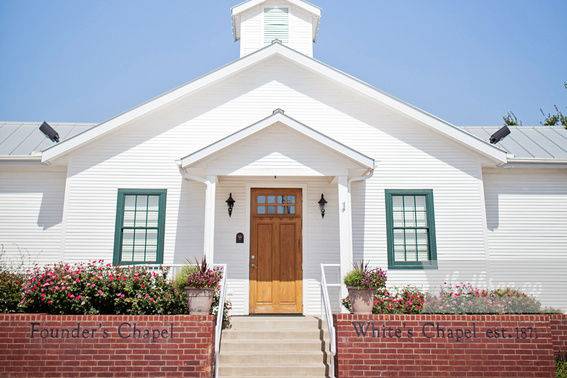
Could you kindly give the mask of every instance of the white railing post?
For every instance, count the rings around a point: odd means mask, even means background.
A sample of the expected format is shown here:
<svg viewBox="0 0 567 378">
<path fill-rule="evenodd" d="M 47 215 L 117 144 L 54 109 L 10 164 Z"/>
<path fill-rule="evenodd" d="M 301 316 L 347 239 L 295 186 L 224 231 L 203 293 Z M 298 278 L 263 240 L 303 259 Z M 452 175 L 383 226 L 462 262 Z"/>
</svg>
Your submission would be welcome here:
<svg viewBox="0 0 567 378">
<path fill-rule="evenodd" d="M 336 333 L 333 321 L 333 316 L 328 291 L 328 287 L 338 287 L 340 291 L 341 286 L 340 282 L 335 284 L 328 284 L 326 278 L 325 267 L 335 267 L 340 269 L 341 265 L 339 264 L 321 264 L 321 285 L 322 309 L 322 315 L 324 312 L 330 339 L 329 356 L 329 377 L 334 378 L 335 373 L 334 368 L 334 358 L 336 354 Z M 339 297 L 339 303 L 340 301 L 340 295 Z"/>
<path fill-rule="evenodd" d="M 219 377 L 220 348 L 221 340 L 222 328 L 224 320 L 224 307 L 226 291 L 226 287 L 227 265 L 223 264 L 214 266 L 221 267 L 222 271 L 222 278 L 220 284 L 219 302 L 218 306 L 215 329 L 215 340 L 214 347 L 215 359 L 214 374 L 215 378 Z"/>
</svg>

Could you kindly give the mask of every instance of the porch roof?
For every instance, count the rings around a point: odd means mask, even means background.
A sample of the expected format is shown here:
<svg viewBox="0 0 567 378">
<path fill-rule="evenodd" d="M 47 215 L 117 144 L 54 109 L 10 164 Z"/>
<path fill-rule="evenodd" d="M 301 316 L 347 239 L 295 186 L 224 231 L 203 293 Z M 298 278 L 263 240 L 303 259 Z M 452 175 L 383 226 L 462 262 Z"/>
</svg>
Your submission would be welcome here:
<svg viewBox="0 0 567 378">
<path fill-rule="evenodd" d="M 284 110 L 276 109 L 273 114 L 257 122 L 223 138 L 178 160 L 177 163 L 181 168 L 185 168 L 250 136 L 275 124 L 282 124 L 323 145 L 354 161 L 363 167 L 369 169 L 373 169 L 375 165 L 375 160 L 356 150 L 343 144 L 328 136 L 284 114 Z"/>
</svg>

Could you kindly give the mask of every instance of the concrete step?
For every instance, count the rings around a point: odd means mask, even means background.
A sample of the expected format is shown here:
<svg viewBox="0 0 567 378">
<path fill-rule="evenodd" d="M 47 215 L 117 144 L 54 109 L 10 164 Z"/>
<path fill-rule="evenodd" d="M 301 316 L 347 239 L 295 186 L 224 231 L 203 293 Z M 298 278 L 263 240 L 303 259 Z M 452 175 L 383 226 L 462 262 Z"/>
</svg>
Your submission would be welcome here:
<svg viewBox="0 0 567 378">
<path fill-rule="evenodd" d="M 322 341 L 314 338 L 313 339 L 299 340 L 283 340 L 249 339 L 245 340 L 239 339 L 228 339 L 224 338 L 226 331 L 223 331 L 223 338 L 221 344 L 221 356 L 225 353 L 229 353 L 237 351 L 247 352 L 250 351 L 257 352 L 268 351 L 276 353 L 279 352 L 293 352 L 316 351 L 323 351 L 323 345 Z"/>
<path fill-rule="evenodd" d="M 319 329 L 320 322 L 318 319 L 311 317 L 273 317 L 263 316 L 261 317 L 234 317 L 230 320 L 232 325 L 231 329 L 236 330 L 292 330 L 315 329 Z"/>
<path fill-rule="evenodd" d="M 326 367 L 321 363 L 316 364 L 301 364 L 300 366 L 278 365 L 269 365 L 269 366 L 258 364 L 259 365 L 226 364 L 221 364 L 219 371 L 221 377 L 257 377 L 261 376 L 266 377 L 325 377 L 326 373 Z"/>
<path fill-rule="evenodd" d="M 221 354 L 220 361 L 222 365 L 228 364 L 253 365 L 267 364 L 274 365 L 285 365 L 290 366 L 294 365 L 315 364 L 321 364 L 324 360 L 324 356 L 322 351 L 283 352 L 264 351 L 230 352 L 225 351 Z"/>
<path fill-rule="evenodd" d="M 280 341 L 287 340 L 315 340 L 320 338 L 322 334 L 321 330 L 311 328 L 304 330 L 272 330 L 268 331 L 252 329 L 250 330 L 243 330 L 231 329 L 223 331 L 222 338 L 224 340 L 236 339 L 243 340 L 253 339 L 256 340 L 276 340 Z"/>
</svg>

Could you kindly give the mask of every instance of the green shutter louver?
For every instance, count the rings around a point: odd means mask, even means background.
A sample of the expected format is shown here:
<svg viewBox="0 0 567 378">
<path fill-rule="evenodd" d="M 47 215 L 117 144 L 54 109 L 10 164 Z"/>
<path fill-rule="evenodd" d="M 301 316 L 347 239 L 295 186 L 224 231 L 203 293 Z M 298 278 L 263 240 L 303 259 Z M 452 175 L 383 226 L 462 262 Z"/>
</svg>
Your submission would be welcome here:
<svg viewBox="0 0 567 378">
<path fill-rule="evenodd" d="M 288 43 L 289 27 L 289 13 L 288 8 L 265 8 L 264 13 L 264 44 L 271 44 L 273 40 L 278 39 L 284 43 Z"/>
</svg>

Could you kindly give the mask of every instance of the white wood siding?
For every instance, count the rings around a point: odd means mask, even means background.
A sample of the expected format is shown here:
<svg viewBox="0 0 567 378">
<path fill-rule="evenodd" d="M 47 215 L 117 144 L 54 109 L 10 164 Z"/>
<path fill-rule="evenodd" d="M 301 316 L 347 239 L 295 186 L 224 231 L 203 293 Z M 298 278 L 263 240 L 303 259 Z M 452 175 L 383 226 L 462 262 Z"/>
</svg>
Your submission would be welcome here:
<svg viewBox="0 0 567 378">
<path fill-rule="evenodd" d="M 347 175 L 350 170 L 361 169 L 359 165 L 329 148 L 282 124 L 275 124 L 211 156 L 196 163 L 194 167 L 205 175 L 269 176 L 326 176 Z"/>
<path fill-rule="evenodd" d="M 56 170 L 44 167 L 2 166 L 0 170 L 0 260 L 17 268 L 22 262 L 27 269 L 36 263 L 43 264 L 59 261 L 61 257 L 61 249 L 63 206 L 65 189 L 66 170 Z"/>
<path fill-rule="evenodd" d="M 567 170 L 526 170 L 492 169 L 484 172 L 488 238 L 488 250 L 490 266 L 488 279 L 491 286 L 507 285 L 516 287 L 538 295 L 545 305 L 557 307 L 567 310 Z"/>
<path fill-rule="evenodd" d="M 112 259 L 117 188 L 163 188 L 168 189 L 164 251 L 164 263 L 181 262 L 203 254 L 204 185 L 182 179 L 176 160 L 270 115 L 274 109 L 281 108 L 291 117 L 375 159 L 378 163 L 373 178 L 366 182 L 352 184 L 354 258 L 366 260 L 381 267 L 387 267 L 384 189 L 433 189 L 436 215 L 438 270 L 401 270 L 389 272 L 390 285 L 412 284 L 426 288 L 436 288 L 445 280 L 480 281 L 482 275 L 492 270 L 487 257 L 487 240 L 493 245 L 505 246 L 507 228 L 495 232 L 487 231 L 482 168 L 484 161 L 480 156 L 391 109 L 324 79 L 281 58 L 274 57 L 222 82 L 152 113 L 69 155 L 64 215 L 65 228 L 64 255 L 65 260 Z M 334 169 L 344 167 L 336 155 L 276 127 L 236 145 L 232 154 L 217 154 L 203 169 L 225 173 L 272 175 L 275 164 L 284 173 L 335 174 Z M 336 205 L 336 185 L 329 183 L 328 176 L 308 179 L 285 178 L 307 186 L 307 227 L 304 238 L 305 313 L 317 314 L 320 303 L 318 285 L 320 262 L 335 263 L 339 261 Z M 246 314 L 248 306 L 248 245 L 235 245 L 235 232 L 246 232 L 250 220 L 243 213 L 248 179 L 240 178 L 222 178 L 217 188 L 215 243 L 215 263 L 228 263 L 230 292 L 236 314 Z M 540 256 L 554 257 L 565 250 L 564 239 L 553 236 L 556 225 L 563 225 L 558 211 L 551 221 L 542 213 L 539 223 L 552 227 L 553 242 L 539 249 Z M 329 202 L 327 215 L 322 222 L 316 204 L 322 191 Z M 550 298 L 555 306 L 565 303 L 555 298 L 566 297 L 564 285 L 558 281 Z M 227 218 L 225 201 L 231 191 L 237 202 L 232 218 Z M 551 204 L 549 197 L 564 199 L 564 194 L 542 192 L 535 200 Z M 564 180 L 553 184 L 556 176 L 549 171 L 547 181 L 558 192 Z M 525 270 L 511 266 L 509 272 L 524 277 Z M 492 180 L 488 177 L 487 202 L 491 201 Z M 540 273 L 553 266 L 542 265 L 537 268 Z M 528 244 L 518 234 L 518 245 Z M 25 189 L 33 184 L 23 181 Z M 516 222 L 524 222 L 519 214 Z"/>
<path fill-rule="evenodd" d="M 288 40 L 284 44 L 308 56 L 313 56 L 313 24 L 312 16 L 306 11 L 284 1 L 273 0 L 266 2 L 247 11 L 241 14 L 240 55 L 242 57 L 266 46 L 264 31 L 264 8 L 284 7 L 289 9 L 288 18 L 289 25 Z"/>
<path fill-rule="evenodd" d="M 388 108 L 318 77 L 313 73 L 278 58 L 273 58 L 221 83 L 154 113 L 70 155 L 67 199 L 65 213 L 66 231 L 65 244 L 67 259 L 112 257 L 117 188 L 168 188 L 164 255 L 166 263 L 202 255 L 203 186 L 195 183 L 189 184 L 181 178 L 175 160 L 265 117 L 277 108 L 282 108 L 292 117 L 323 133 L 377 160 L 378 167 L 370 182 L 354 184 L 353 192 L 355 259 L 363 258 L 377 265 L 386 266 L 386 235 L 384 205 L 384 188 L 434 189 L 439 265 L 439 271 L 391 271 L 390 276 L 392 284 L 411 283 L 426 287 L 435 286 L 457 270 L 465 279 L 486 268 L 481 158 L 469 150 L 426 129 L 412 120 Z M 302 162 L 313 165 L 322 152 L 317 148 L 308 148 L 301 143 L 290 143 L 284 148 L 295 149 L 292 159 L 280 159 L 281 168 L 292 172 L 298 168 L 297 157 L 303 156 Z M 306 245 L 330 236 L 325 230 L 314 227 L 305 234 Z M 250 154 L 232 154 L 232 167 L 249 165 Z M 319 307 L 319 297 L 312 289 L 307 296 L 306 312 Z M 249 264 L 247 259 L 227 261 L 237 276 L 243 277 L 242 266 Z M 306 266 L 306 273 L 313 279 L 318 276 L 319 265 Z M 275 162 L 269 159 L 252 162 L 256 171 Z M 247 295 L 247 287 L 237 289 L 235 280 L 231 285 L 235 297 Z M 216 244 L 216 256 L 223 256 L 223 243 L 220 239 Z M 316 249 L 313 262 L 323 261 L 322 249 Z M 285 144 L 267 144 L 277 154 Z M 240 309 L 246 308 L 246 303 L 241 299 L 235 301 Z M 313 192 L 310 201 L 316 202 L 320 193 Z M 216 204 L 219 212 L 226 207 L 222 201 Z M 218 222 L 226 220 L 219 215 Z M 238 219 L 238 208 L 234 219 Z"/>
</svg>

